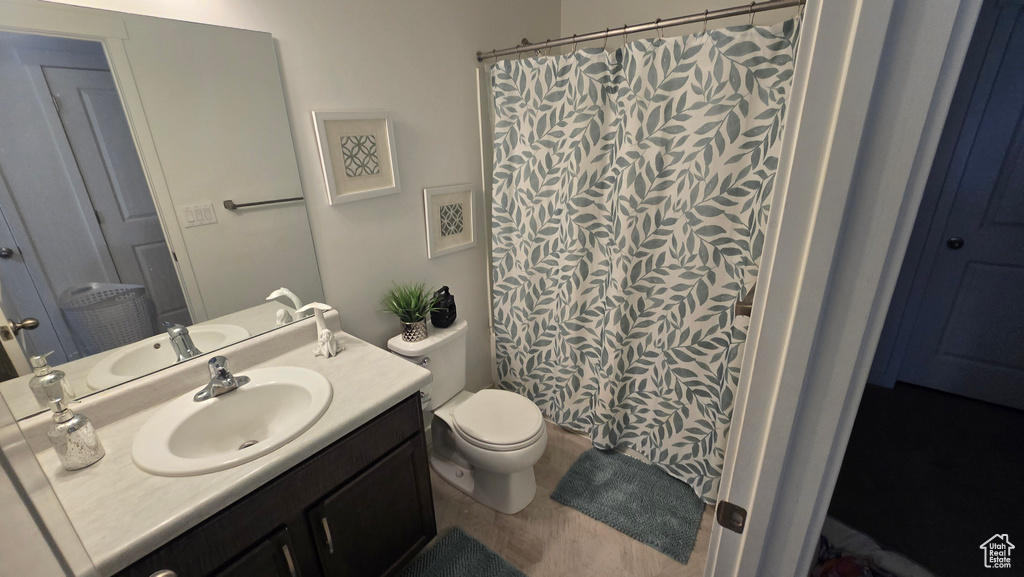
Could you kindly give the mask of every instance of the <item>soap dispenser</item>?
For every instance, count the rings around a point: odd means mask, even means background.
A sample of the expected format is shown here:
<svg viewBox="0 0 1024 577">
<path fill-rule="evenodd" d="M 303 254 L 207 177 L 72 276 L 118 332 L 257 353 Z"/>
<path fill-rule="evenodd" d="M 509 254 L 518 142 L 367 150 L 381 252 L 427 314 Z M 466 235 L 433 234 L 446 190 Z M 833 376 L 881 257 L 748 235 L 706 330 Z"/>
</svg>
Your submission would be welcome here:
<svg viewBox="0 0 1024 577">
<path fill-rule="evenodd" d="M 64 389 L 59 380 L 51 380 L 43 385 L 43 391 L 46 397 L 48 406 L 53 413 L 52 417 L 54 422 L 47 431 L 47 435 L 57 455 L 65 469 L 72 471 L 87 467 L 97 462 L 105 455 L 105 451 L 93 426 L 86 416 L 74 413 L 65 402 Z M 65 381 L 61 372 L 61 380 Z"/>
<path fill-rule="evenodd" d="M 63 399 L 74 399 L 75 395 L 63 371 L 53 369 L 45 358 L 54 353 L 52 351 L 42 355 L 32 356 L 29 361 L 35 376 L 30 379 L 29 387 L 40 406 L 44 408 L 48 406 L 51 399 L 46 390 L 51 387 L 59 387 Z"/>
</svg>

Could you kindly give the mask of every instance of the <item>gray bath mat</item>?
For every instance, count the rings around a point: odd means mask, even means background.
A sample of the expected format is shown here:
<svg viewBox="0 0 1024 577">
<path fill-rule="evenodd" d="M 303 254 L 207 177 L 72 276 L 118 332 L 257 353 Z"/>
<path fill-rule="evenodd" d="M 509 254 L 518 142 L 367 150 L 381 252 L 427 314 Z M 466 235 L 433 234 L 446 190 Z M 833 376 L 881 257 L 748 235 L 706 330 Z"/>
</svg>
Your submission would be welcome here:
<svg viewBox="0 0 1024 577">
<path fill-rule="evenodd" d="M 400 577 L 527 577 L 493 551 L 455 526 L 432 546 L 416 557 L 402 573 Z"/>
<path fill-rule="evenodd" d="M 684 564 L 688 561 L 697 536 L 705 506 L 688 485 L 653 466 L 615 451 L 591 449 L 582 454 L 559 483 L 551 498 L 610 526 Z"/>
</svg>

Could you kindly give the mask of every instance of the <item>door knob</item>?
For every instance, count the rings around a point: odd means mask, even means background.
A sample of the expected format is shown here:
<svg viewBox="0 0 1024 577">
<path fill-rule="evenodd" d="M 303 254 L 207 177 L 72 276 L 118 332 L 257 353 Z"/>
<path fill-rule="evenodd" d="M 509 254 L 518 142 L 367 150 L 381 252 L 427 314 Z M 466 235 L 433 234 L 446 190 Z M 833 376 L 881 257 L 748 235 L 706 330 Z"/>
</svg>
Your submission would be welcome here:
<svg viewBox="0 0 1024 577">
<path fill-rule="evenodd" d="M 14 254 L 14 250 L 8 247 L 2 247 L 0 250 L 0 259 L 8 259 L 12 258 Z"/>
<path fill-rule="evenodd" d="M 12 332 L 16 335 L 22 330 L 32 330 L 37 328 L 40 324 L 38 320 L 34 318 L 28 317 L 18 322 L 12 321 L 8 319 Z"/>
<path fill-rule="evenodd" d="M 40 323 L 37 319 L 29 317 L 17 322 L 7 318 L 7 323 L 0 325 L 0 340 L 11 340 L 22 330 L 32 330 L 38 327 Z"/>
<path fill-rule="evenodd" d="M 946 242 L 947 247 L 953 250 L 957 250 L 963 247 L 964 243 L 963 239 L 959 237 L 950 237 Z"/>
</svg>

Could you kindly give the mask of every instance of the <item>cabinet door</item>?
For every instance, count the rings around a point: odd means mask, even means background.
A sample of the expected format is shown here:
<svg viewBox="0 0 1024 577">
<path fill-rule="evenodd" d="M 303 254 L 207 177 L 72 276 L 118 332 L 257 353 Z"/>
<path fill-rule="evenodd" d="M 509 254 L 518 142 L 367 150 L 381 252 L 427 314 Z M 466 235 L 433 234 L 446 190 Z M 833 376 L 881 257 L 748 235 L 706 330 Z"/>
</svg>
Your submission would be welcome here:
<svg viewBox="0 0 1024 577">
<path fill-rule="evenodd" d="M 223 569 L 214 572 L 213 577 L 299 577 L 300 573 L 294 555 L 294 549 L 287 528 L 284 528 L 246 552 Z"/>
<path fill-rule="evenodd" d="M 311 510 L 309 520 L 317 537 L 317 549 L 325 577 L 378 577 L 392 573 L 423 547 L 436 533 L 425 449 L 417 450 L 417 443 L 423 444 L 423 436 L 417 435 L 401 445 L 361 475 L 337 491 Z"/>
</svg>

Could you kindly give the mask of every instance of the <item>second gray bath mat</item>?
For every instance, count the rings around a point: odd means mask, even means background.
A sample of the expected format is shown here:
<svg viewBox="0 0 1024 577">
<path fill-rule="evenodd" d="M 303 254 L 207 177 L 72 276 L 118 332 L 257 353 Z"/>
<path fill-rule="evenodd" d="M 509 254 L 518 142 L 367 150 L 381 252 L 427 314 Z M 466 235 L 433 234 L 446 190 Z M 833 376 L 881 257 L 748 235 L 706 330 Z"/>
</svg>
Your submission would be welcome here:
<svg viewBox="0 0 1024 577">
<path fill-rule="evenodd" d="M 551 498 L 559 503 L 573 508 L 651 547 L 684 564 L 688 561 L 696 540 L 705 505 L 688 485 L 653 466 L 615 451 L 591 449 L 581 455 L 559 483 Z"/>
<path fill-rule="evenodd" d="M 400 577 L 527 577 L 497 554 L 456 526 L 437 541 L 433 546 L 416 557 L 402 573 Z"/>
</svg>

